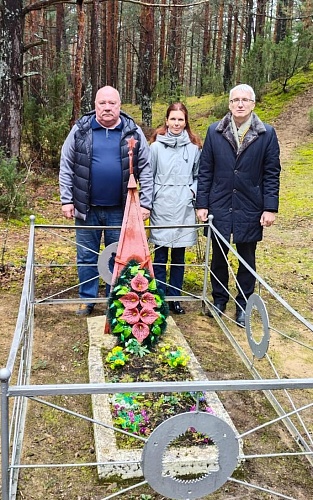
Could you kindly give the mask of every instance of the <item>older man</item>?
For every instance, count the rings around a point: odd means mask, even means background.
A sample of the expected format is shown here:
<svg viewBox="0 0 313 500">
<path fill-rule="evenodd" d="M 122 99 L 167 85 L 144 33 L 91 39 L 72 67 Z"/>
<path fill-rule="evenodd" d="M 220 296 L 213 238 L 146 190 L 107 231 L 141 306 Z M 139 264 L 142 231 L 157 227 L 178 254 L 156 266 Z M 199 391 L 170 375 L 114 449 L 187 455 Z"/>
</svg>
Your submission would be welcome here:
<svg viewBox="0 0 313 500">
<path fill-rule="evenodd" d="M 63 144 L 61 155 L 59 181 L 63 215 L 68 219 L 75 218 L 76 227 L 93 226 L 121 226 L 124 208 L 126 202 L 129 173 L 128 139 L 132 137 L 137 141 L 133 151 L 134 174 L 140 185 L 140 202 L 143 220 L 149 218 L 152 198 L 153 178 L 150 166 L 150 149 L 142 130 L 131 117 L 121 111 L 121 102 L 119 93 L 114 87 L 106 86 L 98 90 L 95 101 L 95 110 L 83 115 L 76 123 Z M 83 299 L 97 298 L 99 285 L 97 264 L 102 234 L 101 230 L 78 229 L 76 233 L 78 274 L 80 283 L 79 296 Z M 118 229 L 107 230 L 103 233 L 105 246 L 118 241 L 120 232 Z M 89 301 L 79 305 L 78 315 L 90 315 L 95 304 Z"/>
<path fill-rule="evenodd" d="M 206 222 L 210 213 L 214 216 L 213 224 L 228 242 L 232 234 L 238 253 L 252 269 L 256 270 L 255 257 L 257 242 L 262 240 L 263 228 L 271 226 L 274 222 L 279 202 L 279 187 L 280 171 L 279 146 L 274 128 L 262 122 L 253 111 L 255 106 L 255 93 L 249 85 L 241 84 L 231 89 L 229 97 L 229 111 L 222 120 L 211 125 L 208 129 L 200 161 L 196 204 L 199 221 Z M 228 253 L 228 247 L 213 236 L 212 241 L 211 284 L 215 311 L 220 315 L 224 312 L 229 299 L 228 288 L 228 265 L 225 257 Z M 236 321 L 240 327 L 245 327 L 245 313 L 246 303 L 255 286 L 255 278 L 240 261 L 237 274 Z"/>
</svg>

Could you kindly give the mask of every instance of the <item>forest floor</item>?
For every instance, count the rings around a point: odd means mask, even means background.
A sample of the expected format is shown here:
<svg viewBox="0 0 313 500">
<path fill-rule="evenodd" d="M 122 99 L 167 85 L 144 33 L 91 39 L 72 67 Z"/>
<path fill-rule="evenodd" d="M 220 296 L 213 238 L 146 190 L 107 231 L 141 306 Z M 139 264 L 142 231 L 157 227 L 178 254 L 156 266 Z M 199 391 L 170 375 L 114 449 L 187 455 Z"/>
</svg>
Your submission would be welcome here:
<svg viewBox="0 0 313 500">
<path fill-rule="evenodd" d="M 76 304 L 57 306 L 44 306 L 36 308 L 31 383 L 39 384 L 88 382 L 88 337 L 86 320 L 75 316 Z M 38 402 L 29 401 L 23 457 L 24 463 L 55 463 L 95 462 L 95 452 L 92 427 L 89 423 L 58 412 Z M 208 377 L 213 380 L 250 379 L 251 375 L 237 356 L 215 320 L 202 315 L 198 302 L 186 302 L 186 315 L 174 318 Z M 100 500 L 119 489 L 119 485 L 100 482 L 95 468 L 89 467 L 70 468 L 23 469 L 20 475 L 18 499 L 50 500 L 54 499 L 83 500 Z M 287 245 L 290 261 L 294 262 L 295 272 L 288 275 L 269 263 L 265 271 L 271 278 L 272 285 L 279 290 L 284 290 L 286 300 L 292 298 L 292 306 L 311 322 L 313 321 L 313 278 L 297 270 L 297 249 L 302 245 L 313 255 L 312 219 L 298 220 L 296 226 L 288 227 L 288 234 L 278 216 L 277 222 L 265 236 L 263 244 L 275 258 L 275 248 Z M 0 231 L 7 264 L 0 275 L 1 294 L 0 309 L 1 325 L 0 348 L 0 368 L 6 362 L 16 322 L 24 271 L 22 265 L 27 251 L 28 233 L 24 228 L 7 228 L 4 221 L 0 222 Z M 270 459 L 247 460 L 236 473 L 236 478 L 271 489 L 298 500 L 307 500 L 313 496 L 313 475 L 312 468 L 306 459 L 297 457 L 277 458 Z M 313 88 L 294 101 L 274 123 L 280 144 L 283 175 L 297 147 L 313 140 L 304 111 L 313 100 Z M 262 392 L 224 392 L 220 398 L 240 433 L 275 415 Z M 57 201 L 57 182 L 46 182 L 44 177 L 32 193 L 35 213 L 50 219 L 52 223 L 62 223 L 60 206 Z M 256 500 L 276 498 L 273 495 L 227 482 L 217 491 L 206 497 L 215 500 Z M 289 452 L 299 450 L 284 427 L 277 425 L 266 430 L 261 439 L 263 453 L 272 453 L 286 448 Z M 91 416 L 91 406 L 89 397 L 63 397 L 53 398 L 53 402 L 82 414 Z M 146 500 L 160 500 L 164 498 L 146 486 L 114 498 Z M 35 242 L 43 254 L 46 248 L 55 244 L 54 237 L 46 233 Z M 294 371 L 299 377 L 312 375 L 303 373 L 302 361 L 294 356 L 292 362 Z M 245 440 L 246 455 L 254 451 L 253 443 L 249 438 Z M 54 288 L 47 282 L 39 284 L 47 296 Z M 16 252 L 20 252 L 21 266 L 11 265 Z M 301 292 L 288 294 L 288 288 L 294 291 L 297 281 L 301 282 Z M 102 314 L 101 306 L 97 305 L 93 314 Z"/>
</svg>

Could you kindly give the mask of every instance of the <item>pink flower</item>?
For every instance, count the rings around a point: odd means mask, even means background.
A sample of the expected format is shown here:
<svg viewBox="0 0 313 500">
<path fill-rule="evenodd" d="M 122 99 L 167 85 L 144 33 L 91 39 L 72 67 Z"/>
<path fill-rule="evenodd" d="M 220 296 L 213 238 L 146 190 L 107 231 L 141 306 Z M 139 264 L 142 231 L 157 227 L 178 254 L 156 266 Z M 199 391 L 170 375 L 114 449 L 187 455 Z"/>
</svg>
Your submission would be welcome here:
<svg viewBox="0 0 313 500">
<path fill-rule="evenodd" d="M 129 324 L 133 325 L 139 321 L 140 320 L 140 316 L 139 312 L 137 308 L 130 308 L 132 309 L 126 308 L 120 318 L 124 320 Z"/>
<path fill-rule="evenodd" d="M 139 296 L 134 292 L 129 292 L 119 299 L 121 301 L 125 308 L 130 309 L 136 308 L 139 302 Z"/>
<path fill-rule="evenodd" d="M 157 304 L 155 300 L 154 295 L 149 292 L 147 292 L 143 294 L 140 300 L 140 303 L 143 308 L 152 308 L 157 307 Z"/>
<path fill-rule="evenodd" d="M 140 292 L 147 290 L 149 283 L 147 279 L 139 273 L 131 280 L 131 286 L 133 290 Z"/>
<path fill-rule="evenodd" d="M 159 318 L 159 315 L 152 309 L 148 307 L 144 307 L 140 312 L 140 318 L 142 322 L 146 324 L 150 324 L 154 323 L 155 320 Z"/>
<path fill-rule="evenodd" d="M 147 337 L 149 336 L 149 328 L 146 324 L 139 322 L 135 324 L 134 324 L 132 328 L 132 332 L 134 336 L 138 341 L 140 343 Z"/>
</svg>

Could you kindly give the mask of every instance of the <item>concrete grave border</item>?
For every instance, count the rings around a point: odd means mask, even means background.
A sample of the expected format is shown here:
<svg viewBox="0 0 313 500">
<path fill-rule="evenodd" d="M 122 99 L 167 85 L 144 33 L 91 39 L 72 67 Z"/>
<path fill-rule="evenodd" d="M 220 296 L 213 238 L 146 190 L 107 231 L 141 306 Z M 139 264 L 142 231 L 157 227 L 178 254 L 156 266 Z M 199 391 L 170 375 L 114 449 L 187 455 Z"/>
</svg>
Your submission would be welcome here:
<svg viewBox="0 0 313 500">
<path fill-rule="evenodd" d="M 105 423 L 108 427 L 94 423 L 94 430 L 95 448 L 98 465 L 98 473 L 99 479 L 122 479 L 143 478 L 141 460 L 143 449 L 122 450 L 117 447 L 115 432 L 112 428 L 113 424 L 110 408 L 109 398 L 108 394 L 93 394 L 92 399 L 92 405 L 93 419 L 97 422 Z M 212 471 L 218 469 L 218 450 L 216 446 L 211 446 L 208 454 L 208 447 L 191 446 L 192 448 L 182 447 L 168 450 L 164 459 L 164 465 L 170 475 L 184 475 L 200 473 L 209 466 Z M 87 318 L 89 341 L 89 354 L 88 358 L 89 368 L 89 378 L 91 383 L 101 383 L 105 382 L 101 350 L 104 346 L 110 350 L 117 344 L 116 336 L 104 334 L 105 316 Z M 168 325 L 166 332 L 162 338 L 165 342 L 168 338 L 178 346 L 183 347 L 190 357 L 188 367 L 192 380 L 203 381 L 208 380 L 205 374 L 187 342 L 176 325 L 172 317 L 167 320 Z M 226 411 L 215 392 L 210 391 L 205 393 L 207 404 L 213 409 L 216 416 L 224 420 L 234 431 L 236 435 L 239 435 L 229 415 Z M 240 455 L 242 445 L 239 440 Z"/>
</svg>

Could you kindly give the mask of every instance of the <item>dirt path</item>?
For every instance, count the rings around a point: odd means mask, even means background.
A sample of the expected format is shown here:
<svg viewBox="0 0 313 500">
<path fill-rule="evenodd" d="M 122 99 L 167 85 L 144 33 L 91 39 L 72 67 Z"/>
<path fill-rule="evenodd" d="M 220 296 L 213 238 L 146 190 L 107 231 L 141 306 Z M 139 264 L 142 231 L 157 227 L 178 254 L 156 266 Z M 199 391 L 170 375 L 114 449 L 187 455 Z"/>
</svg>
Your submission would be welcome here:
<svg viewBox="0 0 313 500">
<path fill-rule="evenodd" d="M 285 110 L 273 124 L 277 133 L 280 145 L 281 153 L 281 161 L 283 166 L 291 157 L 295 148 L 305 144 L 307 142 L 312 140 L 312 131 L 310 135 L 310 132 L 308 114 L 309 104 L 313 102 L 313 87 L 294 100 L 290 106 Z"/>
</svg>

